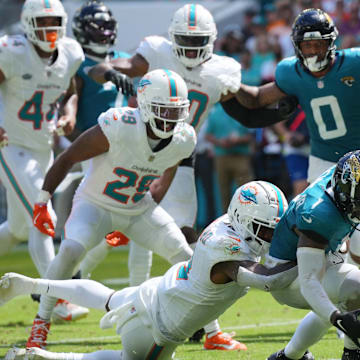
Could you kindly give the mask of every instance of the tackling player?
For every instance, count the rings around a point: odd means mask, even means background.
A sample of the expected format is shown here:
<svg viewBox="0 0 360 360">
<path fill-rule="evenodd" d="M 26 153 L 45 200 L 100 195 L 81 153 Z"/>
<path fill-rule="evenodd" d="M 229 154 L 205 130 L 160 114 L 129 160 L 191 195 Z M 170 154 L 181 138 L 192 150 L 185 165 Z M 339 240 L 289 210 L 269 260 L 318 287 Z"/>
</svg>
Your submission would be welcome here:
<svg viewBox="0 0 360 360">
<path fill-rule="evenodd" d="M 284 195 L 279 188 L 269 183 L 261 181 L 254 181 L 244 185 L 235 192 L 228 210 L 228 214 L 223 215 L 206 228 L 200 237 L 191 260 L 173 265 L 163 276 L 150 279 L 139 286 L 127 288 L 116 292 L 94 281 L 88 280 L 70 280 L 60 281 L 33 279 L 12 273 L 5 275 L 0 282 L 0 305 L 17 295 L 34 291 L 54 296 L 61 295 L 73 302 L 87 306 L 109 311 L 99 323 L 102 328 L 116 326 L 116 331 L 121 337 L 123 349 L 118 351 L 104 350 L 89 354 L 63 353 L 54 353 L 35 348 L 25 349 L 10 349 L 7 360 L 21 359 L 32 354 L 35 358 L 64 360 L 151 359 L 172 359 L 177 346 L 181 344 L 197 329 L 215 319 L 248 291 L 248 266 L 263 275 L 262 281 L 254 282 L 254 286 L 268 290 L 280 289 L 288 285 L 298 274 L 293 262 L 280 265 L 270 270 L 258 263 L 269 247 L 274 228 L 288 206 Z"/>
</svg>

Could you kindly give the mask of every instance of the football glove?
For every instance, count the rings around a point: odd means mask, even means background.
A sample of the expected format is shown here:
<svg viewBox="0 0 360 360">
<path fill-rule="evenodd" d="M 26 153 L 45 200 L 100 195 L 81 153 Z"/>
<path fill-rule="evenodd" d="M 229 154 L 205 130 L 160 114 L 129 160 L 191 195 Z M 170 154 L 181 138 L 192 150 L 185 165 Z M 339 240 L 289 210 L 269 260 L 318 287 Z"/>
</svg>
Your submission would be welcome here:
<svg viewBox="0 0 360 360">
<path fill-rule="evenodd" d="M 33 223 L 36 228 L 42 233 L 49 236 L 54 237 L 55 233 L 54 229 L 54 225 L 52 221 L 51 217 L 47 209 L 47 204 L 45 203 L 35 203 L 33 213 Z"/>
<path fill-rule="evenodd" d="M 107 71 L 106 71 L 104 75 L 105 80 L 110 81 L 114 83 L 118 91 L 120 91 L 126 96 L 132 96 L 136 95 L 132 81 L 127 75 L 123 74 L 122 73 L 112 69 Z"/>
<path fill-rule="evenodd" d="M 297 97 L 293 96 L 286 96 L 279 101 L 278 106 L 278 110 L 280 115 L 284 120 L 289 118 L 290 116 L 294 114 L 296 110 L 298 105 L 298 101 Z"/>
<path fill-rule="evenodd" d="M 129 242 L 130 241 L 128 237 L 127 237 L 122 233 L 118 231 L 114 231 L 106 235 L 106 241 L 110 246 L 115 247 L 123 245 L 127 245 Z"/>
<path fill-rule="evenodd" d="M 355 310 L 353 311 L 343 313 L 337 312 L 333 315 L 331 319 L 332 324 L 343 332 L 360 348 L 359 337 L 360 339 L 360 310 Z"/>
</svg>

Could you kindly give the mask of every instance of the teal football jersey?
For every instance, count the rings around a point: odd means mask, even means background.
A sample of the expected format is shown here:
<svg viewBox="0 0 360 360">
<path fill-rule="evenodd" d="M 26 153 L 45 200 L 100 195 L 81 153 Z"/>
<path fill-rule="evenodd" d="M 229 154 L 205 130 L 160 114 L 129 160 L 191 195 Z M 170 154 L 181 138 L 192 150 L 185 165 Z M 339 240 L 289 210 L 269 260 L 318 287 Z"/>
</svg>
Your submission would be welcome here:
<svg viewBox="0 0 360 360">
<path fill-rule="evenodd" d="M 86 56 L 77 73 L 77 74 L 83 81 L 82 93 L 79 100 L 77 117 L 76 128 L 82 132 L 97 124 L 98 115 L 112 107 L 123 107 L 127 106 L 127 98 L 120 92 L 118 92 L 115 85 L 109 82 L 100 85 L 88 77 L 87 72 L 88 68 L 97 64 L 97 62 L 87 57 Z M 114 52 L 110 55 L 112 59 L 117 58 L 130 58 L 129 54 L 122 52 Z"/>
<path fill-rule="evenodd" d="M 328 170 L 305 190 L 291 201 L 287 210 L 276 227 L 274 233 L 270 248 L 270 255 L 276 258 L 286 260 L 296 260 L 296 254 L 298 242 L 298 237 L 294 230 L 296 228 L 301 231 L 311 231 L 328 240 L 328 246 L 325 252 L 336 251 L 341 244 L 344 237 L 349 234 L 353 233 L 355 226 L 344 214 L 340 212 L 331 196 L 325 191 L 328 186 L 336 166 L 334 166 Z"/>
<path fill-rule="evenodd" d="M 310 134 L 311 154 L 324 160 L 335 162 L 346 153 L 360 147 L 360 103 L 359 99 L 360 89 L 360 48 L 354 48 L 337 51 L 335 62 L 330 71 L 323 78 L 316 78 L 303 68 L 296 57 L 286 58 L 277 65 L 276 74 L 276 85 L 284 92 L 290 95 L 295 95 L 306 115 L 306 119 Z"/>
</svg>

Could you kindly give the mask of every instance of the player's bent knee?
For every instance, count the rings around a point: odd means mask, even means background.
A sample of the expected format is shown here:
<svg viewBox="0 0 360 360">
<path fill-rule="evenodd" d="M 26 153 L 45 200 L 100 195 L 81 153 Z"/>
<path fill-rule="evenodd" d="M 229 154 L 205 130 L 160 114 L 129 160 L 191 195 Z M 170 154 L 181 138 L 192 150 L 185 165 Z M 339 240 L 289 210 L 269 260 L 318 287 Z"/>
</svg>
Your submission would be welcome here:
<svg viewBox="0 0 360 360">
<path fill-rule="evenodd" d="M 59 256 L 61 256 L 62 260 L 68 264 L 70 266 L 74 266 L 78 264 L 85 254 L 86 252 L 85 248 L 79 243 L 73 240 L 64 239 L 61 243 L 59 251 Z"/>
<path fill-rule="evenodd" d="M 356 269 L 350 272 L 346 277 L 341 285 L 339 289 L 339 294 L 340 306 L 343 311 L 349 311 L 354 310 L 360 308 L 360 270 Z"/>
</svg>

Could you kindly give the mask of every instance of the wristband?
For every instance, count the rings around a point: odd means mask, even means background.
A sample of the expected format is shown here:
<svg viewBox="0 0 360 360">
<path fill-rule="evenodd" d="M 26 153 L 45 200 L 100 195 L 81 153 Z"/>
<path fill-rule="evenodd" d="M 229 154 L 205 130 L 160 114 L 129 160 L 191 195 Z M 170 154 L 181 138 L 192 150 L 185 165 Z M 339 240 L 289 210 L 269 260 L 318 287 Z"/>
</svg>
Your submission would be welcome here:
<svg viewBox="0 0 360 360">
<path fill-rule="evenodd" d="M 46 203 L 51 199 L 51 195 L 48 191 L 42 190 L 40 190 L 40 191 L 37 198 L 36 203 Z"/>
</svg>

